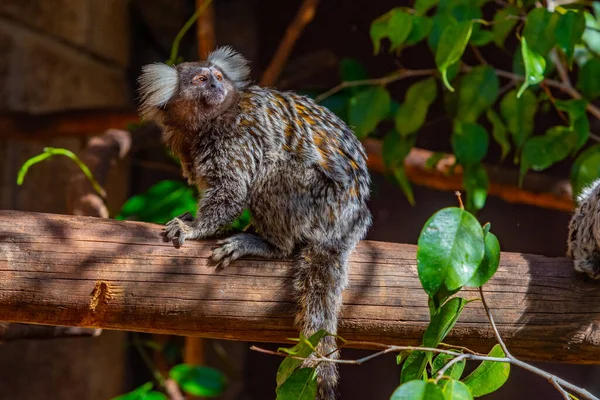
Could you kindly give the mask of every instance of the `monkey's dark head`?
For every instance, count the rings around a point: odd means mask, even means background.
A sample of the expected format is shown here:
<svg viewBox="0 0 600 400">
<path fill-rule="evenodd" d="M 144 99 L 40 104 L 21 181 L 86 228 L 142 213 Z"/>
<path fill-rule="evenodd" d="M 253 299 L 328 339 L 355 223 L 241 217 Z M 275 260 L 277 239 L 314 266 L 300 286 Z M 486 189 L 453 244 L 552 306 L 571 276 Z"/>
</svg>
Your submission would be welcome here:
<svg viewBox="0 0 600 400">
<path fill-rule="evenodd" d="M 209 55 L 205 61 L 199 62 L 185 62 L 174 67 L 158 63 L 144 66 L 139 80 L 141 103 L 140 111 L 143 119 L 163 122 L 164 113 L 172 114 L 178 120 L 184 119 L 209 117 L 221 109 L 229 107 L 237 92 L 247 87 L 250 70 L 246 59 L 230 47 L 224 47 L 216 50 Z"/>
</svg>

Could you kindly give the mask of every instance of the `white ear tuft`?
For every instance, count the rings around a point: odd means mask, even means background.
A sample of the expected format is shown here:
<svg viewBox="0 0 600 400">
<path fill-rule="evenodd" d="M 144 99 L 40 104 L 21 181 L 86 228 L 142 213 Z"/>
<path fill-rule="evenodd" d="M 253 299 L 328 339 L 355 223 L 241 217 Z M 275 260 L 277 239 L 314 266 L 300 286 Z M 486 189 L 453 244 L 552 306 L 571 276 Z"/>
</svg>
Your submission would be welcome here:
<svg viewBox="0 0 600 400">
<path fill-rule="evenodd" d="M 161 63 L 148 64 L 142 68 L 142 73 L 138 80 L 141 103 L 141 109 L 142 117 L 152 115 L 152 109 L 164 106 L 170 100 L 177 90 L 178 84 L 178 74 L 175 68 Z"/>
<path fill-rule="evenodd" d="M 209 54 L 207 61 L 213 64 L 222 70 L 222 71 L 233 83 L 237 89 L 242 89 L 250 84 L 249 79 L 250 71 L 249 62 L 242 55 L 237 52 L 230 46 L 226 46 L 218 49 Z"/>
</svg>

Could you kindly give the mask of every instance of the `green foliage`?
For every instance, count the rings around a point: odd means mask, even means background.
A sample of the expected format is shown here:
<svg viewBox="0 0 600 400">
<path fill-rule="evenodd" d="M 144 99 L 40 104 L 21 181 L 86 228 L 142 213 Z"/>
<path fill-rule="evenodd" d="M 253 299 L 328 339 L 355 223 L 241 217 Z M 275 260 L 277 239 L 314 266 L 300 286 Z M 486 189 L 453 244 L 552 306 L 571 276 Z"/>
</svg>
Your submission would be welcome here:
<svg viewBox="0 0 600 400">
<path fill-rule="evenodd" d="M 433 215 L 426 223 L 418 240 L 417 265 L 420 280 L 423 287 L 430 296 L 434 296 L 443 286 L 449 290 L 458 289 L 470 280 L 484 257 L 484 241 L 482 229 L 475 217 L 468 212 L 459 208 L 446 208 Z"/>
<path fill-rule="evenodd" d="M 573 166 L 571 174 L 571 182 L 573 189 L 573 194 L 576 199 L 581 194 L 582 190 L 596 180 L 600 174 L 600 145 L 595 145 L 580 154 Z"/>
<path fill-rule="evenodd" d="M 444 393 L 435 383 L 418 380 L 414 380 L 398 387 L 394 392 L 390 398 L 390 400 L 445 400 Z"/>
<path fill-rule="evenodd" d="M 154 185 L 145 193 L 131 197 L 123 206 L 120 213 L 116 218 L 119 220 L 135 220 L 163 224 L 184 213 L 189 212 L 195 215 L 196 211 L 197 194 L 193 188 L 180 181 L 164 180 Z"/>
<path fill-rule="evenodd" d="M 288 355 L 300 358 L 307 358 L 313 353 L 315 348 L 320 340 L 327 335 L 327 332 L 320 330 L 307 338 L 302 335 L 300 335 L 299 343 L 293 347 L 285 349 L 286 348 L 279 349 L 279 351 L 287 353 Z M 277 372 L 276 379 L 278 391 L 301 365 L 304 361 L 291 357 L 286 357 L 280 365 Z M 308 375 L 300 375 L 308 379 L 313 379 Z M 296 376 L 294 382 L 297 382 L 299 376 Z M 287 397 L 282 397 L 282 399 L 287 399 Z M 296 387 L 295 383 L 292 387 Z"/>
<path fill-rule="evenodd" d="M 226 387 L 227 380 L 221 372 L 212 368 L 201 366 L 196 366 L 184 364 L 174 365 L 169 372 L 170 378 L 174 380 L 183 391 L 192 395 L 210 398 L 222 395 Z M 167 396 L 161 392 L 153 390 L 154 386 L 153 382 L 148 382 L 133 391 L 112 399 L 113 400 L 168 400 Z M 164 378 L 160 377 L 163 381 L 162 385 L 164 386 Z"/>
<path fill-rule="evenodd" d="M 133 391 L 114 398 L 111 400 L 168 400 L 167 396 L 160 392 L 153 390 L 154 386 L 151 382 L 148 382 Z"/>
<path fill-rule="evenodd" d="M 18 173 L 17 180 L 17 185 L 22 185 L 25 177 L 30 167 L 47 159 L 57 155 L 65 156 L 70 159 L 79 167 L 91 184 L 94 189 L 101 197 L 105 197 L 106 194 L 101 186 L 95 179 L 88 167 L 72 152 L 63 148 L 59 148 L 45 147 L 42 153 L 27 160 L 25 162 L 21 167 Z"/>
<path fill-rule="evenodd" d="M 464 384 L 467 386 L 474 397 L 480 397 L 493 392 L 500 388 L 507 380 L 510 372 L 510 364 L 506 363 L 491 361 L 483 361 L 474 371 L 463 380 Z M 500 346 L 497 343 L 489 353 L 488 356 L 501 358 L 506 357 Z"/>
<path fill-rule="evenodd" d="M 529 86 L 539 84 L 544 78 L 544 74 L 546 66 L 546 61 L 544 57 L 533 50 L 528 45 L 525 37 L 523 37 L 521 41 L 521 53 L 525 71 L 525 79 L 518 92 L 517 93 L 517 98 L 520 98 L 523 93 Z"/>
<path fill-rule="evenodd" d="M 366 137 L 369 133 L 373 132 L 378 124 L 389 115 L 391 103 L 391 97 L 385 88 L 378 86 L 374 86 L 360 92 L 351 98 L 349 104 L 349 113 L 348 117 L 349 123 L 353 126 L 357 137 L 362 138 Z"/>
<path fill-rule="evenodd" d="M 301 368 L 294 371 L 277 389 L 277 400 L 314 400 L 317 389 L 317 384 L 315 370 L 312 368 Z"/>
<path fill-rule="evenodd" d="M 441 382 L 442 393 L 443 392 L 445 400 L 469 400 L 473 399 L 473 395 L 466 384 L 458 380 L 453 379 L 449 379 Z"/>
<path fill-rule="evenodd" d="M 500 110 L 502 116 L 506 122 L 507 128 L 517 149 L 521 149 L 529 136 L 533 133 L 534 127 L 534 118 L 537 111 L 537 100 L 534 94 L 530 91 L 525 91 L 519 98 L 514 90 L 507 93 L 502 100 L 500 104 Z"/>
<path fill-rule="evenodd" d="M 449 84 L 448 69 L 459 61 L 464 52 L 473 31 L 473 21 L 464 21 L 459 23 L 446 26 L 442 32 L 437 48 L 435 59 L 436 64 L 442 76 L 442 80 L 444 84 L 450 91 L 454 91 L 453 87 Z"/>
<path fill-rule="evenodd" d="M 416 133 L 424 123 L 429 107 L 434 101 L 437 95 L 437 86 L 434 78 L 429 78 L 418 82 L 412 85 L 408 90 L 404 101 L 400 106 L 395 116 L 395 122 L 396 130 L 403 136 L 405 136 Z"/>
<path fill-rule="evenodd" d="M 579 70 L 579 78 L 576 86 L 581 90 L 585 97 L 591 100 L 600 97 L 600 58 L 593 58 L 585 63 Z"/>
<path fill-rule="evenodd" d="M 426 40 L 439 74 L 424 69 L 418 74 L 405 74 L 403 70 L 386 76 L 381 85 L 374 88 L 367 85 L 344 89 L 338 96 L 339 100 L 352 93 L 348 101 L 348 120 L 360 139 L 377 134 L 380 123 L 393 117 L 396 133 L 405 138 L 402 147 L 416 143 L 418 135 L 438 94 L 434 79 L 441 80 L 447 114 L 454 128 L 451 140 L 453 150 L 464 171 L 463 186 L 466 191 L 467 210 L 477 211 L 485 205 L 489 183 L 486 169 L 479 164 L 486 161 L 490 145 L 483 114 L 491 125 L 491 134 L 501 150 L 500 162 L 511 154 L 520 171 L 519 184 L 528 170 L 544 170 L 559 162 L 577 157 L 590 140 L 590 123 L 584 110 L 562 109 L 564 101 L 580 101 L 578 95 L 565 88 L 563 70 L 570 70 L 571 83 L 580 90 L 587 101 L 600 98 L 600 1 L 557 6 L 553 11 L 535 5 L 532 0 L 521 0 L 501 5 L 496 4 L 492 21 L 483 20 L 482 6 L 492 7 L 490 0 L 419 0 L 414 2 L 413 8 L 397 7 L 373 20 L 370 33 L 376 55 L 384 48 L 398 57 L 401 65 L 415 64 L 415 59 L 403 61 L 401 50 Z M 569 115 L 568 133 L 562 128 L 539 132 L 534 123 L 539 112 L 549 112 L 562 116 L 563 111 Z M 407 152 L 390 151 L 402 157 L 395 162 L 388 160 L 386 164 L 396 166 L 389 171 L 400 186 L 411 204 L 416 202 L 402 162 Z M 395 76 L 424 76 L 410 85 L 396 112 L 391 105 L 397 103 L 388 94 L 387 85 L 396 80 Z M 506 63 L 488 64 L 477 47 L 498 46 L 508 59 Z M 502 95 L 499 87 L 507 87 L 511 80 L 517 87 Z M 398 146 L 397 141 L 387 140 L 383 146 Z M 513 64 L 513 72 L 502 70 L 504 66 Z M 533 148 L 541 145 L 550 147 L 544 151 Z M 341 73 L 344 81 L 354 80 Z M 549 110 L 550 104 L 556 105 L 556 110 Z M 544 80 L 552 80 L 549 85 L 543 84 Z M 359 79 L 365 79 L 367 74 L 363 73 Z"/>
</svg>

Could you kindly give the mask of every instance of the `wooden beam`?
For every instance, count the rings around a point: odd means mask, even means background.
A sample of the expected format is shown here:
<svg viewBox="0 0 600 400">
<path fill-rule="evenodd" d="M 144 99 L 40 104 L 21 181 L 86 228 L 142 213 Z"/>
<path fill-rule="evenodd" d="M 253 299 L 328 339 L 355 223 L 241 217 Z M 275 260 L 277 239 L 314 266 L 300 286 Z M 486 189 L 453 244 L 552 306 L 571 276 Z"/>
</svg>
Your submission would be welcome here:
<svg viewBox="0 0 600 400">
<path fill-rule="evenodd" d="M 139 123 L 139 118 L 134 111 L 104 111 L 87 111 L 53 114 L 42 116 L 35 116 L 24 114 L 0 114 L 0 130 L 10 135 L 26 139 L 40 139 L 59 136 L 82 136 L 99 133 L 108 129 L 126 129 L 129 124 Z M 517 188 L 518 171 L 497 166 L 486 166 L 490 180 L 489 195 L 501 198 L 510 203 L 523 204 L 569 212 L 573 209 L 572 190 L 568 181 L 557 179 L 551 176 L 538 173 L 530 172 L 525 176 L 523 188 Z M 462 169 L 459 167 L 450 175 L 450 167 L 454 162 L 454 156 L 447 154 L 434 170 L 426 167 L 426 162 L 433 152 L 418 148 L 413 148 L 405 160 L 406 171 L 409 180 L 415 184 L 445 191 L 462 190 Z M 368 153 L 370 170 L 382 173 L 386 172 L 381 150 L 382 146 L 381 141 L 367 138 L 363 142 Z M 135 134 L 133 138 L 135 144 Z"/>
<path fill-rule="evenodd" d="M 116 221 L 96 218 L 6 211 L 0 211 L 0 321 L 113 329 L 250 341 L 281 342 L 298 335 L 293 326 L 294 302 L 291 291 L 292 279 L 292 262 L 254 259 L 239 260 L 225 270 L 217 271 L 207 265 L 213 241 L 190 242 L 178 250 L 160 239 L 160 226 L 145 223 Z M 526 254 L 503 253 L 498 273 L 484 289 L 500 330 L 514 354 L 527 359 L 581 363 L 600 363 L 600 286 L 585 281 L 573 271 L 571 260 Z M 345 295 L 339 333 L 346 339 L 398 344 L 418 344 L 429 319 L 426 295 L 421 288 L 416 271 L 415 245 L 363 241 L 351 257 L 350 283 Z M 493 343 L 493 335 L 481 304 L 471 302 L 446 341 L 487 351 Z M 478 297 L 477 290 L 465 290 L 461 294 L 469 299 Z"/>
</svg>

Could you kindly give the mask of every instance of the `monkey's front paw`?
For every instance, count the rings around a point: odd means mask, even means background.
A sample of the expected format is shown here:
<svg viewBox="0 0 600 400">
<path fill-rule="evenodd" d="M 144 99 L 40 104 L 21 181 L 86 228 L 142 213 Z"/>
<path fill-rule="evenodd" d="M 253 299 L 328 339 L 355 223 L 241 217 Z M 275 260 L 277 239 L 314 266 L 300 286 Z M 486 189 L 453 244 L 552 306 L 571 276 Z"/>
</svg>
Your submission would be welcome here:
<svg viewBox="0 0 600 400">
<path fill-rule="evenodd" d="M 193 227 L 194 219 L 190 213 L 185 213 L 173 219 L 166 224 L 162 231 L 163 240 L 167 242 L 172 241 L 176 247 L 182 246 L 186 240 L 194 237 L 193 233 L 194 231 Z"/>
<path fill-rule="evenodd" d="M 594 259 L 592 260 L 585 259 L 581 260 L 575 260 L 574 265 L 576 271 L 584 273 L 592 279 L 600 280 L 600 264 L 598 264 L 598 260 Z"/>
<path fill-rule="evenodd" d="M 228 266 L 231 262 L 237 259 L 243 255 L 241 248 L 240 243 L 235 237 L 231 237 L 217 242 L 217 247 L 212 250 L 211 264 L 219 268 L 224 268 Z"/>
</svg>

